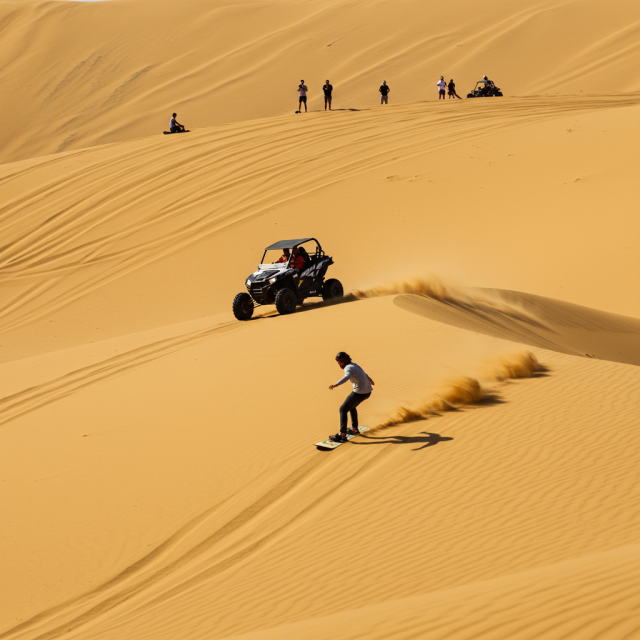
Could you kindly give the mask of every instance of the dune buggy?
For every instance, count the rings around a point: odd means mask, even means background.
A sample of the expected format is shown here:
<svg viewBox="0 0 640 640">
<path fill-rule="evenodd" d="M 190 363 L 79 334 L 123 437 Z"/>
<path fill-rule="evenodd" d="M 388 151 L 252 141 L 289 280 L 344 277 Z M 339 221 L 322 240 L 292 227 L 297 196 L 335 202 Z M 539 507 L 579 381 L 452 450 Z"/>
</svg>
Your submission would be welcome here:
<svg viewBox="0 0 640 640">
<path fill-rule="evenodd" d="M 302 239 L 283 240 L 269 246 L 265 250 L 257 271 L 251 274 L 246 281 L 247 293 L 243 292 L 236 295 L 233 302 L 233 313 L 238 320 L 247 320 L 252 317 L 254 309 L 258 306 L 275 304 L 277 311 L 281 314 L 290 314 L 308 297 L 320 297 L 324 300 L 343 297 L 343 285 L 336 279 L 325 280 L 326 273 L 333 260 L 330 256 L 326 256 L 319 243 L 315 238 L 300 238 Z"/>
<path fill-rule="evenodd" d="M 501 97 L 504 95 L 499 88 L 494 85 L 491 85 L 488 87 L 485 86 L 483 81 L 479 81 L 471 92 L 467 94 L 467 98 L 484 97 Z"/>
</svg>

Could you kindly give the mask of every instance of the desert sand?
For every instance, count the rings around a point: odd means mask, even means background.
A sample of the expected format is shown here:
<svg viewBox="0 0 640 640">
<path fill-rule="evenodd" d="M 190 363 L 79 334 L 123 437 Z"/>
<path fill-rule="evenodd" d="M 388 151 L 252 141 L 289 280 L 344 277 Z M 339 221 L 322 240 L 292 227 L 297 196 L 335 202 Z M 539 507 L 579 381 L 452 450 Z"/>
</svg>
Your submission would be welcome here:
<svg viewBox="0 0 640 640">
<path fill-rule="evenodd" d="M 640 408 L 640 188 L 636 173 L 640 156 L 640 5 L 636 2 L 486 2 L 357 1 L 159 2 L 128 0 L 91 3 L 22 0 L 0 3 L 0 67 L 5 125 L 0 133 L 0 324 L 0 638 L 11 640 L 532 639 L 626 640 L 640 636 L 640 506 L 638 413 Z M 230 306 L 267 246 L 279 239 L 318 237 L 348 295 L 338 304 L 309 303 L 285 317 L 264 306 L 248 323 L 235 320 Z M 375 380 L 374 392 L 358 413 L 372 431 L 329 453 L 312 446 L 338 429 L 338 408 L 349 389 L 327 390 L 340 376 L 334 354 L 345 349 Z M 463 96 L 485 72 L 504 90 L 505 98 L 437 102 L 435 83 L 444 73 Z M 299 78 L 310 87 L 309 114 L 294 115 Z M 323 112 L 320 87 L 328 76 L 335 87 L 334 113 Z M 162 136 L 174 109 L 192 133 Z M 390 106 L 379 106 L 377 88 L 384 78 L 392 88 Z"/>
</svg>

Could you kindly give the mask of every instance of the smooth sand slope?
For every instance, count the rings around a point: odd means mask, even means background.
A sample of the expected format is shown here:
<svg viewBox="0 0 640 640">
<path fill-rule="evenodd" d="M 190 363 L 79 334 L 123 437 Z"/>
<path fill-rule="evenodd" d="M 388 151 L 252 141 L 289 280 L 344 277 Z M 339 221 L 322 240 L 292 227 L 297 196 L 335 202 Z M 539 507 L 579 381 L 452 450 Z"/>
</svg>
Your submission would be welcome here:
<svg viewBox="0 0 640 640">
<path fill-rule="evenodd" d="M 260 0 L 256 1 L 190 0 L 177 4 L 166 0 L 112 0 L 92 3 L 20 0 L 0 2 L 0 80 L 3 90 L 3 125 L 0 134 L 0 162 L 156 134 L 167 128 L 173 110 L 192 129 L 229 122 L 294 113 L 297 103 L 296 87 L 302 77 L 310 87 L 310 109 L 322 108 L 321 86 L 328 77 L 335 87 L 335 108 L 360 108 L 378 103 L 378 87 L 385 78 L 392 88 L 392 104 L 437 99 L 435 84 L 442 74 L 457 81 L 459 95 L 465 95 L 485 73 L 510 95 L 556 95 L 640 91 L 640 72 L 636 63 L 640 49 L 640 7 L 636 0 L 544 0 L 523 3 L 510 0 L 491 0 L 479 6 L 466 0 L 353 0 Z"/>
<path fill-rule="evenodd" d="M 13 640 L 384 639 L 570 638 L 620 640 L 640 635 L 638 416 L 640 401 L 640 223 L 637 217 L 640 93 L 511 97 L 495 100 L 365 106 L 361 111 L 267 117 L 205 128 L 184 136 L 141 138 L 125 126 L 107 145 L 80 149 L 103 139 L 80 137 L 62 153 L 0 165 L 0 508 L 3 522 L 0 540 L 0 637 Z M 342 305 L 307 304 L 290 317 L 263 308 L 251 322 L 236 322 L 229 306 L 268 244 L 277 239 L 316 235 L 335 262 L 330 271 L 352 293 Z M 311 444 L 335 431 L 345 389 L 327 390 L 340 374 L 332 358 L 345 348 L 376 380 L 375 393 L 359 412 L 372 431 L 331 453 L 319 452 Z M 503 46 L 535 36 L 541 29 L 553 34 L 557 15 L 572 16 L 585 32 L 605 35 L 620 21 L 611 56 L 636 25 L 623 9 L 575 14 L 574 4 L 545 6 L 482 50 L 512 64 Z M 362 17 L 352 46 L 389 59 L 368 34 L 378 32 L 374 16 L 388 4 L 299 5 L 309 40 L 332 36 L 336 12 Z M 15 3 L 9 27 L 57 40 L 59 13 L 67 26 L 94 9 L 77 5 Z M 612 68 L 599 48 L 586 57 L 576 29 L 544 54 L 577 82 Z M 216 15 L 254 16 L 235 39 L 255 43 L 268 22 L 257 5 L 235 4 Z M 185 7 L 191 30 L 166 39 L 168 52 L 208 24 L 196 4 Z M 165 19 L 142 2 L 99 4 L 98 12 L 138 11 L 152 22 Z M 384 46 L 411 45 L 408 4 L 397 3 L 407 31 L 390 29 Z M 132 64 L 161 28 L 128 45 Z M 240 94 L 256 72 L 225 58 L 236 69 Z M 57 149 L 59 130 L 40 131 L 41 150 Z M 464 6 L 436 7 L 446 24 L 455 24 Z M 636 70 L 620 52 L 616 71 L 631 81 Z M 25 128 L 24 156 L 36 148 L 37 130 Z M 119 116 L 116 108 L 86 113 L 100 123 Z M 76 33 L 83 39 L 110 26 L 107 19 Z M 106 87 L 99 63 L 84 77 Z M 207 87 L 202 69 L 192 79 Z M 486 15 L 507 9 L 496 2 Z"/>
</svg>

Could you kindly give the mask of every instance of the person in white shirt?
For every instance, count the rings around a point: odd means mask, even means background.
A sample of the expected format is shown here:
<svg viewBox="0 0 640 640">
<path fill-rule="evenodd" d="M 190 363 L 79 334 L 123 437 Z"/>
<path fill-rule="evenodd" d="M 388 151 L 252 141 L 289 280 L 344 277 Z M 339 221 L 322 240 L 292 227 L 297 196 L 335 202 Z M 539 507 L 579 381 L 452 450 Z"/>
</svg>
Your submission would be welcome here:
<svg viewBox="0 0 640 640">
<path fill-rule="evenodd" d="M 439 99 L 445 99 L 446 89 L 447 85 L 442 75 L 441 77 L 437 84 L 439 92 Z"/>
<path fill-rule="evenodd" d="M 176 118 L 177 114 L 173 113 L 171 118 L 170 121 L 170 132 L 173 133 L 181 132 L 185 132 L 185 127 L 179 123 L 177 122 Z"/>
<path fill-rule="evenodd" d="M 329 389 L 332 390 L 350 380 L 353 385 L 353 391 L 349 394 L 339 410 L 340 416 L 340 433 L 333 435 L 328 438 L 335 442 L 347 442 L 347 433 L 354 435 L 359 435 L 357 407 L 371 396 L 373 381 L 364 371 L 360 366 L 352 362 L 351 358 L 346 352 L 339 352 L 336 357 L 336 361 L 345 374 L 336 384 L 330 385 Z M 351 414 L 352 429 L 347 431 L 347 414 Z"/>
<path fill-rule="evenodd" d="M 307 95 L 308 89 L 306 85 L 304 84 L 304 80 L 301 80 L 300 84 L 298 88 L 299 96 L 299 114 L 301 112 L 302 103 L 305 107 L 305 112 L 307 112 Z"/>
</svg>

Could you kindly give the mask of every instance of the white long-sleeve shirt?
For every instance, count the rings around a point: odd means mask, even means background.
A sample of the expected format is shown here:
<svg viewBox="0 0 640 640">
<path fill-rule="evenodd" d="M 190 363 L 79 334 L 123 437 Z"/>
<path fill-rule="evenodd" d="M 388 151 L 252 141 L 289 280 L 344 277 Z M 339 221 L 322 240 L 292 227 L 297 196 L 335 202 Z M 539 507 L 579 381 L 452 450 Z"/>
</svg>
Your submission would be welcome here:
<svg viewBox="0 0 640 640">
<path fill-rule="evenodd" d="M 339 380 L 336 384 L 336 386 L 341 385 L 350 380 L 353 385 L 353 392 L 360 394 L 367 394 L 372 392 L 372 388 L 367 375 L 361 367 L 355 363 L 352 362 L 346 366 L 344 370 L 344 377 Z"/>
</svg>

